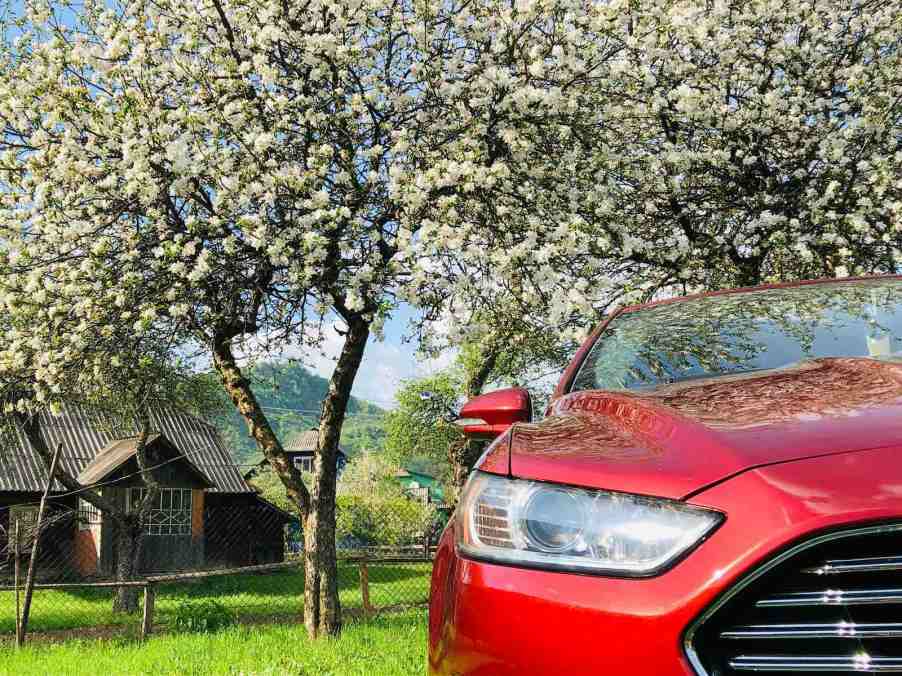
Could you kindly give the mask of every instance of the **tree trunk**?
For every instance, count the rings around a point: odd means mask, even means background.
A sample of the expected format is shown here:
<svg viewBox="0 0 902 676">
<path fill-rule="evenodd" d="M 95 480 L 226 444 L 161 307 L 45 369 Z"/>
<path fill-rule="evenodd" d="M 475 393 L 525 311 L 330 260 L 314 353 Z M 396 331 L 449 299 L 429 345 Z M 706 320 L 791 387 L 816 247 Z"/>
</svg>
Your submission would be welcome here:
<svg viewBox="0 0 902 676">
<path fill-rule="evenodd" d="M 314 498 L 313 508 L 304 523 L 305 549 L 305 583 L 304 616 L 305 626 L 310 637 L 315 638 L 321 635 L 337 635 L 341 628 L 341 611 L 338 593 L 338 574 L 335 535 L 335 513 L 334 498 L 331 505 L 325 500 L 321 501 Z"/>
<path fill-rule="evenodd" d="M 244 419 L 250 433 L 272 468 L 278 475 L 285 486 L 288 497 L 297 505 L 305 521 L 310 510 L 310 495 L 303 481 L 301 473 L 290 461 L 269 422 L 252 389 L 249 381 L 243 374 L 234 357 L 229 339 L 221 338 L 214 341 L 213 350 L 213 362 L 225 389 L 237 410 Z"/>
<path fill-rule="evenodd" d="M 132 580 L 139 574 L 145 535 L 145 525 L 148 521 L 151 509 L 157 502 L 162 488 L 155 475 L 155 469 L 148 463 L 147 448 L 151 422 L 147 408 L 141 408 L 136 416 L 140 430 L 136 450 L 136 459 L 146 491 L 145 495 L 136 513 L 127 513 L 130 506 L 126 505 L 125 510 L 115 515 L 117 522 L 117 545 L 116 578 L 118 582 Z M 135 613 L 138 609 L 139 588 L 135 587 L 118 588 L 113 604 L 113 613 Z"/>
<path fill-rule="evenodd" d="M 358 316 L 351 316 L 343 347 L 331 379 L 328 392 L 324 400 L 319 430 L 319 444 L 314 463 L 314 481 L 310 511 L 305 520 L 305 625 L 311 637 L 337 634 L 341 627 L 341 610 L 338 592 L 338 576 L 335 534 L 335 508 L 338 446 L 352 387 L 362 359 L 369 335 L 369 323 Z"/>
<path fill-rule="evenodd" d="M 451 442 L 448 448 L 448 458 L 451 468 L 453 493 L 449 498 L 449 504 L 453 506 L 457 504 L 460 493 L 467 479 L 472 466 L 478 458 L 478 451 L 482 444 L 473 440 L 462 438 Z M 475 458 L 471 457 L 475 454 Z"/>
<path fill-rule="evenodd" d="M 468 375 L 465 387 L 465 395 L 468 400 L 473 398 L 481 394 L 489 378 L 495 369 L 500 353 L 500 349 L 495 345 L 495 341 L 492 341 L 489 348 L 483 355 L 482 361 L 474 372 Z"/>
<path fill-rule="evenodd" d="M 737 267 L 737 276 L 735 281 L 735 285 L 741 287 L 747 287 L 756 286 L 761 283 L 761 268 L 762 258 L 759 256 L 743 258 L 737 256 L 733 259 Z"/>
<path fill-rule="evenodd" d="M 131 581 L 135 579 L 140 559 L 143 542 L 143 527 L 131 519 L 125 518 L 116 522 L 116 582 Z M 138 608 L 139 587 L 119 587 L 113 602 L 113 612 L 131 614 L 137 612 Z"/>
<path fill-rule="evenodd" d="M 37 453 L 48 472 L 52 462 L 52 452 L 40 432 L 40 414 L 36 412 L 29 414 L 15 413 L 16 419 L 33 450 Z M 80 498 L 92 505 L 101 511 L 107 513 L 116 513 L 114 504 L 95 491 L 88 491 L 62 466 L 57 468 L 55 479 L 69 492 L 78 494 Z"/>
</svg>

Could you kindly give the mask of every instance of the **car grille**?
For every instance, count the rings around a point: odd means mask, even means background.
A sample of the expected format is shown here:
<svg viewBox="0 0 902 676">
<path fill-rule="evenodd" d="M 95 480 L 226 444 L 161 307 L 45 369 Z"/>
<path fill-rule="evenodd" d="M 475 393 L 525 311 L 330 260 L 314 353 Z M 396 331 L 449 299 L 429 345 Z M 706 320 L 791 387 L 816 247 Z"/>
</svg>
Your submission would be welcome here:
<svg viewBox="0 0 902 676">
<path fill-rule="evenodd" d="M 787 550 L 752 573 L 721 598 L 696 621 L 686 634 L 686 651 L 697 672 L 706 676 L 727 676 L 751 673 L 796 674 L 902 673 L 902 524 L 885 524 L 819 535 Z"/>
</svg>

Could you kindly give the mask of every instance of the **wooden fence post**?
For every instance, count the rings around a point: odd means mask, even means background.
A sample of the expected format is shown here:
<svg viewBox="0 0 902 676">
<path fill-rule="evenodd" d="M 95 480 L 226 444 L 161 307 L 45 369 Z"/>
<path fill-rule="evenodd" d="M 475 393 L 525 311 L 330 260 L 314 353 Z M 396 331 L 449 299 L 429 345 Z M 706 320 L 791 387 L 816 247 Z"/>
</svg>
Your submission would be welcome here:
<svg viewBox="0 0 902 676">
<path fill-rule="evenodd" d="M 155 602 L 155 587 L 153 583 L 147 583 L 144 588 L 144 599 L 143 614 L 140 639 L 144 642 L 149 637 L 153 630 L 153 618 Z"/>
<path fill-rule="evenodd" d="M 15 628 L 16 632 L 15 643 L 17 648 L 21 647 L 20 638 L 21 615 L 20 594 L 20 557 L 19 552 L 20 530 L 20 524 L 17 517 L 15 524 L 14 559 L 14 576 L 15 598 L 15 610 L 16 614 L 15 621 Z"/>
<path fill-rule="evenodd" d="M 39 553 L 40 533 L 42 523 L 48 497 L 53 484 L 63 444 L 59 442 L 53 456 L 45 489 L 41 499 L 34 531 L 31 555 L 28 568 L 22 611 L 21 622 L 18 633 L 18 644 L 24 646 L 34 585 L 34 578 L 37 558 Z"/>
<path fill-rule="evenodd" d="M 369 577 L 366 557 L 363 557 L 360 563 L 360 580 L 363 608 L 365 616 L 368 617 L 372 614 L 373 610 L 370 600 Z"/>
</svg>

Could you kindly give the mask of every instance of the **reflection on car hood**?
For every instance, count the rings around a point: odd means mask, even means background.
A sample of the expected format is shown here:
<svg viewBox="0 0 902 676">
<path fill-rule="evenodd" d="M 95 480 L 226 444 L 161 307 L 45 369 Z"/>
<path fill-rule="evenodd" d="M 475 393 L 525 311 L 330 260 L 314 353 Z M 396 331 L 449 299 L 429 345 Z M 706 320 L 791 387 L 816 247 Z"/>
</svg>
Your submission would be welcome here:
<svg viewBox="0 0 902 676">
<path fill-rule="evenodd" d="M 726 477 L 753 467 L 816 456 L 897 445 L 902 449 L 902 366 L 896 362 L 849 358 L 816 359 L 786 369 L 673 384 L 641 393 L 590 391 L 569 394 L 555 402 L 550 416 L 539 423 L 515 425 L 511 433 L 509 467 L 514 476 L 677 498 L 686 496 Z"/>
</svg>

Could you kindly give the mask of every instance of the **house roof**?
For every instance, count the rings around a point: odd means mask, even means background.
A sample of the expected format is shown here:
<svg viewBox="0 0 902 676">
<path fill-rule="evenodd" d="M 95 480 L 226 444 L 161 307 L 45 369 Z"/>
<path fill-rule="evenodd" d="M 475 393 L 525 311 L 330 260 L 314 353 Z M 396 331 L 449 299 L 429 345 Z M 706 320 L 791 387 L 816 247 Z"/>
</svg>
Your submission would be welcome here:
<svg viewBox="0 0 902 676">
<path fill-rule="evenodd" d="M 40 432 L 51 449 L 62 443 L 61 467 L 73 476 L 79 476 L 98 455 L 113 442 L 134 436 L 139 432 L 135 420 L 118 420 L 83 406 L 69 404 L 56 417 L 46 410 L 40 413 Z M 169 408 L 161 408 L 150 411 L 151 427 L 161 434 L 197 468 L 213 485 L 212 491 L 226 493 L 252 493 L 250 486 L 244 481 L 229 452 L 225 447 L 215 427 L 191 415 Z M 0 491 L 19 492 L 38 492 L 43 490 L 46 483 L 47 471 L 38 454 L 32 449 L 20 427 L 12 418 L 7 418 L 0 440 Z M 62 491 L 63 487 L 58 483 L 53 486 L 53 491 Z"/>
<path fill-rule="evenodd" d="M 410 470 L 405 468 L 400 468 L 395 474 L 395 478 L 411 478 L 416 477 L 427 478 L 434 481 L 437 478 L 434 475 L 424 472 L 414 470 Z"/>
<path fill-rule="evenodd" d="M 99 451 L 77 477 L 78 482 L 86 486 L 92 485 L 103 481 L 137 455 L 139 437 L 135 436 L 112 441 Z M 189 458 L 181 456 L 178 450 L 162 434 L 149 434 L 145 445 L 148 449 L 153 446 L 163 446 L 168 449 L 169 461 L 176 460 L 199 480 L 201 485 L 207 488 L 212 488 L 210 481 L 194 464 Z"/>
<path fill-rule="evenodd" d="M 289 438 L 284 447 L 285 452 L 308 452 L 312 453 L 316 451 L 318 442 L 319 431 L 316 427 L 296 434 Z M 342 455 L 346 455 L 343 449 L 339 446 L 338 450 Z"/>
<path fill-rule="evenodd" d="M 317 428 L 313 428 L 292 435 L 283 446 L 283 450 L 287 453 L 300 453 L 312 455 L 316 452 L 319 432 Z M 250 480 L 257 476 L 259 469 L 270 465 L 269 460 L 264 457 L 253 467 L 243 474 L 244 480 Z M 347 459 L 347 455 L 343 449 L 339 446 L 338 451 L 339 461 L 342 457 Z"/>
</svg>

